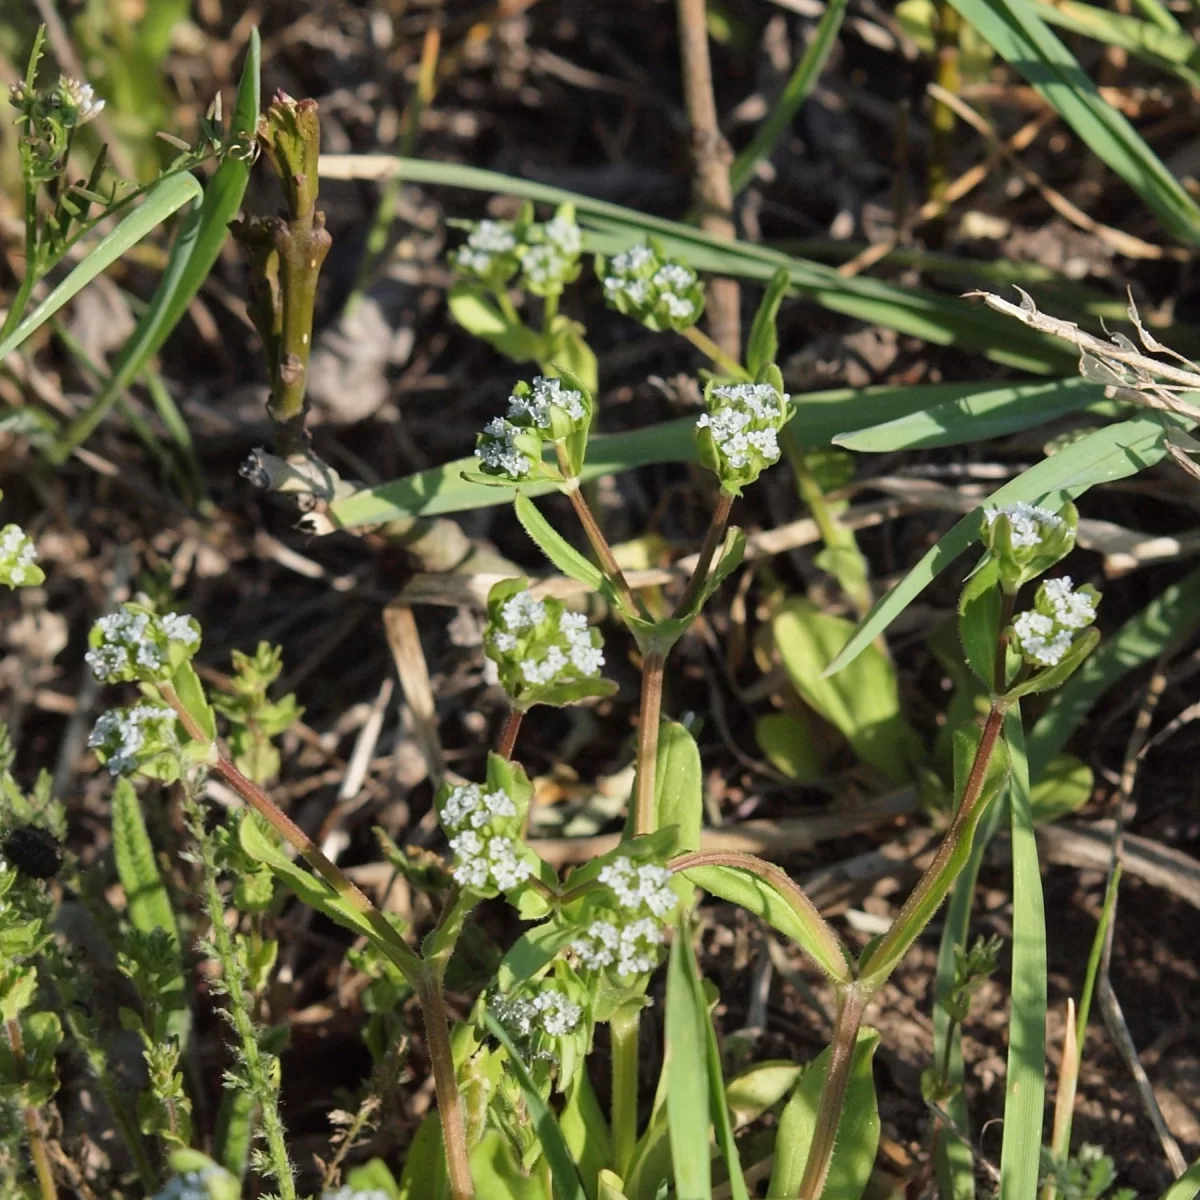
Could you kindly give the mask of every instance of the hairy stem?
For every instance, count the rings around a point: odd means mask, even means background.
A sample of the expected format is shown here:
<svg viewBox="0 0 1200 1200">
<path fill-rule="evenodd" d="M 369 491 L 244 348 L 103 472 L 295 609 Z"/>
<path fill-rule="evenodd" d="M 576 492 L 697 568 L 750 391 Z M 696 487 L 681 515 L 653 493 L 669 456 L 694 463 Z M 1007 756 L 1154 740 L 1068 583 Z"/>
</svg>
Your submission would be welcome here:
<svg viewBox="0 0 1200 1200">
<path fill-rule="evenodd" d="M 42 1200 L 57 1200 L 58 1193 L 52 1170 L 39 1114 L 33 1106 L 23 1106 L 23 1117 L 26 1128 L 31 1156 L 37 1177 Z M 14 1018 L 6 1021 L 6 1030 L 18 1074 L 24 1076 L 25 1056 L 19 1020 Z"/>
<path fill-rule="evenodd" d="M 676 619 L 688 613 L 694 604 L 706 581 L 715 555 L 724 538 L 734 497 L 731 493 L 721 489 L 694 571 L 673 614 Z"/>
<path fill-rule="evenodd" d="M 634 831 L 636 836 L 653 833 L 657 824 L 656 799 L 656 769 L 666 653 L 650 648 L 644 655 L 640 712 L 639 713 L 634 805 Z"/>
<path fill-rule="evenodd" d="M 619 1009 L 610 1022 L 612 1073 L 611 1106 L 614 1164 L 616 1173 L 624 1179 L 631 1164 L 637 1140 L 640 1008 Z"/>
<path fill-rule="evenodd" d="M 809 1154 L 798 1192 L 798 1200 L 816 1200 L 822 1193 L 831 1163 L 837 1131 L 845 1099 L 857 1036 L 867 999 L 856 985 L 839 988 L 837 1019 L 828 1067 L 822 1087 Z"/>
<path fill-rule="evenodd" d="M 512 758 L 516 740 L 523 720 L 524 714 L 523 710 L 514 708 L 509 711 L 496 748 L 496 753 L 508 761 Z"/>
<path fill-rule="evenodd" d="M 418 975 L 416 990 L 425 1025 L 426 1043 L 434 1076 L 436 1095 L 453 1200 L 473 1200 L 475 1192 L 470 1171 L 464 1119 L 458 1091 L 444 998 L 441 969 L 424 968 Z"/>
<path fill-rule="evenodd" d="M 273 1064 L 263 1052 L 251 1014 L 251 1000 L 246 991 L 244 969 L 225 921 L 225 908 L 217 880 L 217 867 L 211 842 L 204 828 L 201 809 L 189 796 L 188 816 L 199 851 L 213 946 L 221 966 L 228 1003 L 226 1012 L 239 1043 L 239 1055 L 249 1092 L 257 1106 L 270 1160 L 270 1170 L 282 1200 L 296 1200 L 297 1192 L 278 1103 L 279 1087 L 272 1077 Z"/>
<path fill-rule="evenodd" d="M 726 353 L 707 335 L 696 326 L 692 326 L 679 331 L 682 335 L 707 357 L 725 374 L 742 381 L 751 381 L 751 375 L 734 357 Z"/>
<path fill-rule="evenodd" d="M 569 498 L 591 546 L 599 561 L 604 573 L 613 584 L 630 613 L 646 615 L 645 609 L 630 587 L 621 568 L 616 561 L 614 554 L 579 487 L 577 480 L 568 480 L 562 489 Z M 560 448 L 560 462 L 563 457 Z"/>
</svg>

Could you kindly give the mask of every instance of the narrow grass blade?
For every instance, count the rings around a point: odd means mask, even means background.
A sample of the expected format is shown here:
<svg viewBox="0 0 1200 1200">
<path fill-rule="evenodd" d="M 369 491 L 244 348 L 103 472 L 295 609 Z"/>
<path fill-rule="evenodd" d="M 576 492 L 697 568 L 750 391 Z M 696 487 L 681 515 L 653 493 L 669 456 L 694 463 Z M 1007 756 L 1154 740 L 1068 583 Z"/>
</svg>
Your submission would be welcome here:
<svg viewBox="0 0 1200 1200">
<path fill-rule="evenodd" d="M 993 493 L 985 503 L 1000 506 L 1020 501 L 1048 503 L 1056 508 L 1067 499 L 1074 499 L 1096 485 L 1132 475 L 1161 460 L 1166 454 L 1164 430 L 1168 422 L 1186 424 L 1180 421 L 1148 415 L 1110 425 L 1091 434 L 1041 461 Z M 850 662 L 887 629 L 891 622 L 920 594 L 929 583 L 977 540 L 980 517 L 974 512 L 956 523 L 892 590 L 880 598 L 827 671 L 832 674 Z"/>
<path fill-rule="evenodd" d="M 1200 1191 L 1200 1160 L 1196 1160 L 1189 1168 L 1162 1196 L 1160 1200 L 1193 1200 Z"/>
<path fill-rule="evenodd" d="M 1045 1094 L 1045 1029 L 1047 998 L 1047 973 L 1045 911 L 1035 835 L 1030 802 L 1029 778 L 1019 704 L 1006 716 L 1004 733 L 1012 766 L 1009 794 L 1012 859 L 1013 929 L 1009 1039 L 1001 1164 L 1001 1200 L 1032 1200 L 1036 1196 L 1041 1153 Z"/>
<path fill-rule="evenodd" d="M 1007 385 L 964 396 L 864 429 L 835 437 L 834 444 L 856 451 L 874 453 L 975 443 L 1007 435 L 1048 422 L 1103 400 L 1105 391 L 1102 386 L 1077 378 L 1044 383 Z"/>
<path fill-rule="evenodd" d="M 491 1013 L 487 1012 L 484 1018 L 489 1031 L 508 1053 L 508 1065 L 520 1085 L 528 1114 L 551 1170 L 557 1200 L 586 1200 L 586 1194 L 554 1114 L 542 1098 L 535 1082 L 508 1033 Z"/>
<path fill-rule="evenodd" d="M 826 63 L 842 26 L 848 0 L 829 0 L 815 32 L 774 107 L 760 124 L 752 140 L 737 156 L 730 170 L 730 179 L 734 195 L 739 194 L 752 181 L 758 161 L 769 157 L 780 137 L 789 127 L 810 93 Z"/>
<path fill-rule="evenodd" d="M 731 1200 L 750 1200 L 737 1145 L 729 1106 L 727 1100 L 719 1045 L 712 1021 L 710 1006 L 704 1003 L 705 1042 L 710 1092 L 709 1101 L 717 1142 L 726 1165 Z M 703 1000 L 703 988 L 699 988 L 700 993 Z"/>
<path fill-rule="evenodd" d="M 227 238 L 229 222 L 237 215 L 249 178 L 250 163 L 244 156 L 230 153 L 221 163 L 178 233 L 166 270 L 149 304 L 116 361 L 108 383 L 64 435 L 55 455 L 61 462 L 92 433 L 123 389 L 141 372 L 150 358 L 160 349 L 207 278 Z M 252 138 L 257 125 L 260 99 L 260 38 L 253 28 L 230 128 L 230 137 Z M 200 186 L 188 175 L 195 187 L 194 195 L 200 196 Z"/>
<path fill-rule="evenodd" d="M 198 181 L 188 173 L 168 177 L 148 192 L 143 202 L 87 252 L 86 256 L 16 328 L 0 344 L 0 361 L 114 262 L 176 211 L 201 195 L 202 189 Z"/>
<path fill-rule="evenodd" d="M 474 457 L 461 459 L 356 493 L 332 504 L 332 515 L 345 528 L 415 515 L 432 516 L 509 503 L 517 489 L 474 483 L 462 478 L 462 471 L 478 469 Z M 898 418 L 938 406 L 960 404 L 973 395 L 995 392 L 995 385 L 966 383 L 871 388 L 863 390 L 844 388 L 796 396 L 796 413 L 791 426 L 808 448 L 827 445 L 838 435 L 868 427 L 883 417 Z M 695 460 L 694 420 L 681 418 L 621 434 L 591 436 L 582 476 L 585 481 L 647 465 Z M 522 494 L 531 498 L 556 491 L 550 481 L 521 485 Z"/>
<path fill-rule="evenodd" d="M 665 1026 L 665 1072 L 667 1083 L 667 1118 L 676 1196 L 683 1200 L 712 1200 L 710 1141 L 710 1090 L 706 1043 L 707 1012 L 691 944 L 691 933 L 686 916 L 680 913 L 670 951 L 667 979 Z"/>
<path fill-rule="evenodd" d="M 1200 209 L 1129 122 L 1100 96 L 1099 91 L 1071 53 L 1043 21 L 1036 6 L 1027 0 L 950 0 L 954 7 L 1005 60 L 1013 65 L 1078 134 L 1091 151 L 1127 183 L 1153 211 L 1171 236 L 1195 244 L 1200 243 Z"/>
<path fill-rule="evenodd" d="M 830 266 L 788 256 L 767 246 L 743 242 L 725 242 L 693 227 L 540 183 L 474 167 L 398 157 L 388 163 L 389 170 L 375 173 L 377 178 L 398 170 L 408 181 L 523 197 L 548 204 L 574 203 L 582 223 L 591 227 L 586 248 L 608 255 L 648 235 L 656 237 L 667 254 L 685 260 L 696 269 L 766 283 L 780 267 L 787 271 L 792 287 L 825 308 L 945 345 L 956 344 L 985 353 L 995 360 L 1039 374 L 1073 370 L 1075 358 L 1063 344 L 1023 327 L 1017 330 L 999 314 L 957 298 L 922 290 L 901 288 L 869 277 L 843 277 Z M 322 156 L 323 178 L 362 178 L 355 156 Z"/>
<path fill-rule="evenodd" d="M 969 945 L 971 916 L 978 874 L 985 852 L 1007 809 L 999 798 L 988 809 L 976 831 L 969 858 L 954 885 L 947 910 L 936 968 L 934 1013 L 934 1063 L 948 1062 L 948 1080 L 958 1088 L 944 1106 L 960 1133 L 970 1139 L 970 1116 L 963 1090 L 964 1076 L 960 1028 L 955 1028 L 947 1061 L 946 1057 L 950 1018 L 940 1003 L 952 987 L 955 971 L 954 947 Z M 973 1148 L 969 1142 L 943 1126 L 933 1161 L 941 1194 L 951 1200 L 974 1200 L 976 1192 Z"/>
<path fill-rule="evenodd" d="M 1100 696 L 1126 675 L 1146 663 L 1157 659 L 1168 647 L 1182 643 L 1200 624 L 1200 568 L 1167 588 L 1112 635 L 1106 637 L 1080 668 L 1055 695 L 1032 731 L 1028 741 L 1028 753 L 1031 778 L 1036 781 L 1042 777 L 1051 761 L 1060 753 Z"/>
</svg>

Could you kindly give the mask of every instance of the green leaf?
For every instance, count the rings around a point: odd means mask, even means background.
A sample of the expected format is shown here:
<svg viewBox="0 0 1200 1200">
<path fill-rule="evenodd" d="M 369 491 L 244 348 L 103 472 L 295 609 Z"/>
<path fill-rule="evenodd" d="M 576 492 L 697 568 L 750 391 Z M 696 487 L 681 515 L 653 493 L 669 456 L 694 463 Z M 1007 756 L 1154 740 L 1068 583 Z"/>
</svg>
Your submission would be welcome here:
<svg viewBox="0 0 1200 1200">
<path fill-rule="evenodd" d="M 1160 1200 L 1193 1200 L 1200 1191 L 1200 1159 L 1191 1165 L 1187 1171 L 1174 1182 L 1162 1196 Z"/>
<path fill-rule="evenodd" d="M 254 1137 L 254 1121 L 257 1111 L 257 1099 L 251 1091 L 242 1087 L 224 1087 L 214 1135 L 214 1156 L 219 1165 L 237 1179 L 242 1180 L 246 1173 Z"/>
<path fill-rule="evenodd" d="M 227 154 L 203 191 L 203 196 L 184 220 L 175 241 L 165 271 L 131 338 L 122 347 L 107 383 L 85 411 L 71 425 L 54 453 L 60 463 L 91 434 L 123 390 L 139 375 L 177 325 L 209 275 L 227 239 L 229 223 L 237 216 L 249 178 L 250 163 L 242 154 Z M 260 107 L 260 36 L 253 26 L 228 134 L 229 138 L 254 139 Z M 201 189 L 192 176 L 186 176 L 194 185 L 198 197 Z"/>
<path fill-rule="evenodd" d="M 436 1111 L 426 1115 L 406 1150 L 403 1169 L 399 1185 L 398 1200 L 449 1200 L 449 1185 L 439 1117 Z"/>
<path fill-rule="evenodd" d="M 628 1200 L 626 1193 L 622 1190 L 619 1177 L 609 1170 L 602 1170 L 598 1179 L 598 1200 Z"/>
<path fill-rule="evenodd" d="M 731 1200 L 750 1200 L 734 1132 L 730 1109 L 726 1097 L 720 1049 L 712 1019 L 712 1009 L 715 1003 L 715 988 L 713 1003 L 704 1002 L 704 1014 L 705 1043 L 709 1084 L 709 1104 L 715 1129 L 716 1139 L 726 1166 Z M 705 1000 L 704 987 L 700 987 L 701 999 Z M 696 978 L 699 983 L 699 969 L 697 965 Z M 680 920 L 686 924 L 686 917 Z"/>
<path fill-rule="evenodd" d="M 550 338 L 554 348 L 550 363 L 544 365 L 564 369 L 579 380 L 593 397 L 598 391 L 598 365 L 596 357 L 586 340 L 583 326 L 560 313 L 551 321 Z"/>
<path fill-rule="evenodd" d="M 381 1192 L 391 1200 L 399 1200 L 399 1188 L 391 1171 L 382 1159 L 374 1158 L 367 1162 L 349 1170 L 346 1177 L 346 1185 L 354 1191 L 371 1192 Z"/>
<path fill-rule="evenodd" d="M 710 1143 L 710 1092 L 706 1040 L 707 1010 L 691 945 L 691 932 L 686 916 L 680 912 L 668 961 L 665 1025 L 664 1072 L 667 1083 L 667 1118 L 676 1196 L 688 1200 L 712 1200 Z"/>
<path fill-rule="evenodd" d="M 589 1200 L 598 1200 L 597 1180 L 605 1165 L 612 1161 L 612 1138 L 586 1069 L 579 1070 L 568 1091 L 566 1100 L 559 1118 L 559 1124 L 571 1158 L 579 1166 L 581 1179 Z"/>
<path fill-rule="evenodd" d="M 521 1164 L 508 1137 L 497 1129 L 488 1129 L 471 1152 L 469 1162 L 471 1176 L 480 1197 L 494 1197 L 498 1200 L 550 1200 L 540 1174 L 535 1172 L 527 1174 Z"/>
<path fill-rule="evenodd" d="M 1175 419 L 1155 416 L 1142 416 L 1097 430 L 1038 463 L 993 493 L 983 504 L 1000 507 L 1020 501 L 1041 503 L 1057 509 L 1066 499 L 1074 499 L 1099 484 L 1127 477 L 1160 461 L 1166 453 L 1164 430 Z M 878 600 L 827 670 L 831 675 L 841 670 L 863 652 L 922 591 L 963 552 L 978 539 L 980 521 L 976 511 L 959 520 L 895 587 Z"/>
<path fill-rule="evenodd" d="M 0 344 L 0 362 L 87 285 L 173 213 L 202 194 L 201 186 L 191 174 L 182 173 L 167 177 L 148 191 L 143 201 L 104 236 L 34 310 L 23 319 Z"/>
<path fill-rule="evenodd" d="M 1009 699 L 1018 699 L 1024 696 L 1055 690 L 1071 677 L 1099 642 L 1101 633 L 1093 628 L 1087 630 L 1077 639 L 1059 662 L 1048 668 L 1039 671 L 1028 680 L 1010 688 L 1006 694 Z"/>
<path fill-rule="evenodd" d="M 859 1029 L 834 1150 L 823 1195 L 840 1200 L 857 1200 L 864 1192 L 875 1162 L 880 1129 L 872 1066 L 880 1035 L 875 1029 Z M 775 1144 L 775 1161 L 768 1192 L 771 1197 L 793 1197 L 799 1188 L 807 1162 L 830 1052 L 828 1048 L 806 1068 L 781 1116 Z"/>
<path fill-rule="evenodd" d="M 699 849 L 703 813 L 703 776 L 699 751 L 691 734 L 684 725 L 673 721 L 663 721 L 660 725 L 656 764 L 656 807 L 659 827 L 674 826 L 678 828 L 678 853 Z"/>
<path fill-rule="evenodd" d="M 468 333 L 485 341 L 500 353 L 518 363 L 536 362 L 544 354 L 545 344 L 541 336 L 522 324 L 512 325 L 502 314 L 499 309 L 482 295 L 473 284 L 461 282 L 451 288 L 448 298 L 448 306 L 453 317 Z"/>
<path fill-rule="evenodd" d="M 967 582 L 959 604 L 959 633 L 968 665 L 989 691 L 994 686 L 1002 604 L 1002 597 L 998 582 L 998 568 L 994 559 L 990 558 Z"/>
<path fill-rule="evenodd" d="M 1012 767 L 1009 805 L 1012 855 L 1013 926 L 1011 996 L 1001 1170 L 1001 1195 L 1034 1197 L 1037 1193 L 1044 1114 L 1045 1076 L 1045 1029 L 1047 998 L 1046 930 L 1042 886 L 1030 800 L 1028 766 L 1019 704 L 1006 715 L 1004 734 Z"/>
<path fill-rule="evenodd" d="M 911 781 L 914 767 L 924 756 L 920 738 L 902 714 L 894 666 L 877 647 L 871 646 L 845 671 L 830 678 L 825 672 L 854 631 L 851 622 L 822 612 L 810 602 L 797 599 L 784 604 L 772 623 L 775 641 L 791 682 L 804 700 L 847 739 L 857 756 L 877 769 L 892 784 L 900 785 Z"/>
<path fill-rule="evenodd" d="M 543 1099 L 528 1069 L 508 1033 L 490 1012 L 485 1012 L 484 1019 L 489 1031 L 508 1053 L 508 1067 L 520 1086 L 529 1118 L 550 1168 L 554 1183 L 556 1200 L 586 1200 L 586 1194 L 556 1118 Z"/>
<path fill-rule="evenodd" d="M 1200 568 L 1167 587 L 1144 608 L 1131 618 L 1114 634 L 1106 637 L 1100 646 L 1054 696 L 1028 738 L 1029 769 L 1032 780 L 1040 779 L 1100 696 L 1125 676 L 1147 662 L 1154 661 L 1171 646 L 1182 644 L 1200 624 Z"/>
<path fill-rule="evenodd" d="M 561 925 L 545 922 L 528 930 L 518 939 L 504 956 L 497 970 L 497 989 L 502 992 L 510 991 L 519 984 L 532 978 L 553 960 L 560 951 L 578 936 L 578 929 L 568 924 Z"/>
<path fill-rule="evenodd" d="M 411 961 L 397 962 L 397 957 L 406 958 L 393 943 L 384 941 L 366 916 L 336 892 L 324 879 L 310 872 L 289 857 L 261 818 L 255 814 L 239 823 L 239 839 L 242 849 L 252 860 L 262 863 L 303 902 L 338 924 L 361 936 L 365 937 L 401 969 L 414 970 L 420 965 L 417 956 L 410 950 Z"/>
<path fill-rule="evenodd" d="M 855 431 L 836 435 L 833 443 L 858 452 L 885 453 L 905 449 L 940 447 L 991 440 L 1046 423 L 1104 399 L 1104 388 L 1080 378 L 996 386 L 931 405 L 927 408 Z"/>
<path fill-rule="evenodd" d="M 1075 812 L 1091 798 L 1094 783 L 1091 768 L 1074 756 L 1064 754 L 1056 757 L 1049 763 L 1043 775 L 1032 786 L 1030 796 L 1031 813 L 1035 824 L 1047 824 Z"/>
<path fill-rule="evenodd" d="M 529 536 L 555 567 L 571 578 L 598 592 L 604 592 L 606 582 L 602 572 L 562 537 L 523 492 L 518 491 L 514 498 L 514 508 L 519 521 Z"/>
<path fill-rule="evenodd" d="M 774 362 L 778 353 L 778 340 L 776 324 L 779 309 L 788 287 L 788 274 L 780 268 L 774 275 L 765 291 L 753 321 L 747 344 L 746 357 L 746 366 L 752 377 L 757 378 L 763 369 Z"/>
<path fill-rule="evenodd" d="M 757 744 L 772 766 L 788 777 L 802 783 L 815 783 L 824 778 L 820 754 L 807 723 L 798 713 L 777 712 L 764 715 L 756 720 L 755 735 Z"/>
<path fill-rule="evenodd" d="M 831 932 L 814 909 L 807 920 L 767 880 L 744 869 L 722 865 L 688 867 L 681 873 L 695 886 L 758 915 L 774 928 L 807 951 L 824 971 L 833 979 L 845 980 L 849 979 L 849 968 Z"/>
<path fill-rule="evenodd" d="M 1137 193 L 1173 237 L 1195 244 L 1200 243 L 1200 211 L 1179 182 L 1131 125 L 1116 109 L 1106 102 L 1074 57 L 1038 15 L 1038 8 L 1024 0 L 950 0 L 959 13 L 1006 61 L 1013 65 L 1078 134 L 1087 146 Z"/>
<path fill-rule="evenodd" d="M 760 124 L 749 144 L 739 153 L 730 169 L 730 180 L 734 195 L 738 194 L 752 181 L 758 161 L 769 157 L 782 134 L 791 127 L 795 117 L 811 92 L 828 59 L 841 28 L 848 0 L 829 0 L 815 31 L 774 106 Z"/>
<path fill-rule="evenodd" d="M 741 1128 L 752 1123 L 782 1100 L 794 1086 L 803 1068 L 788 1060 L 777 1060 L 757 1063 L 726 1083 L 725 1097 L 736 1127 Z"/>
<path fill-rule="evenodd" d="M 184 660 L 177 669 L 171 681 L 173 687 L 184 707 L 200 727 L 210 742 L 214 740 L 216 735 L 215 715 L 208 701 L 206 692 L 190 660 Z"/>
</svg>

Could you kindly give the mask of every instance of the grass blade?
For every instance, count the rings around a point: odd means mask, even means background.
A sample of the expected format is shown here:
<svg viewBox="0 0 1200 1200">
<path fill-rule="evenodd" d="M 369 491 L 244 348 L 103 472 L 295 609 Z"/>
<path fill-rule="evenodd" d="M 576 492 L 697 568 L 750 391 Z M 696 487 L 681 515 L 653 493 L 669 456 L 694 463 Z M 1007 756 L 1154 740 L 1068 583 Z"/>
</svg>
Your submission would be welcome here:
<svg viewBox="0 0 1200 1200">
<path fill-rule="evenodd" d="M 1193 1200 L 1200 1191 L 1200 1160 L 1197 1160 L 1163 1195 L 1161 1200 Z"/>
<path fill-rule="evenodd" d="M 1120 176 L 1155 214 L 1172 237 L 1195 244 L 1200 243 L 1200 210 L 1178 181 L 1125 118 L 1099 95 L 1099 91 L 1067 48 L 1039 16 L 1038 8 L 1027 0 L 950 0 L 954 7 L 1003 58 L 1017 69 L 1083 140 L 1090 150 Z"/>
<path fill-rule="evenodd" d="M 848 0 L 829 0 L 812 39 L 790 77 L 773 109 L 760 124 L 749 144 L 738 154 L 730 170 L 731 186 L 735 197 L 752 181 L 758 162 L 769 157 L 780 137 L 789 127 L 810 93 L 826 63 L 842 26 Z"/>
<path fill-rule="evenodd" d="M 1037 1195 L 1045 1101 L 1045 1029 L 1047 998 L 1047 969 L 1044 901 L 1030 801 L 1029 777 L 1019 705 L 1011 709 L 1005 720 L 1005 738 L 1011 762 L 1010 807 L 1013 883 L 1013 930 L 1009 1040 L 1001 1165 L 1001 1200 L 1032 1200 Z"/>
<path fill-rule="evenodd" d="M 521 1088 L 528 1115 L 535 1129 L 552 1174 L 557 1200 L 587 1200 L 585 1192 L 556 1119 L 542 1097 L 515 1045 L 505 1029 L 490 1012 L 486 1012 L 484 1018 L 489 1031 L 508 1053 L 509 1065 Z"/>
<path fill-rule="evenodd" d="M 191 174 L 170 175 L 149 191 L 141 204 L 87 252 L 86 256 L 16 328 L 0 344 L 0 362 L 89 283 L 176 211 L 199 196 L 202 192 L 201 185 Z"/>
<path fill-rule="evenodd" d="M 1186 640 L 1200 624 L 1200 568 L 1165 589 L 1149 604 L 1126 622 L 1116 634 L 1105 638 L 1074 675 L 1056 693 L 1029 737 L 1028 750 L 1031 778 L 1036 781 L 1041 778 L 1049 764 L 1062 750 L 1100 696 L 1126 675 L 1147 662 L 1157 659 L 1167 649 Z"/>
<path fill-rule="evenodd" d="M 676 1195 L 681 1200 L 712 1200 L 711 1159 L 709 1149 L 710 1109 L 710 1086 L 706 1044 L 707 1013 L 691 943 L 691 930 L 681 910 L 670 950 L 667 979 L 664 1071 L 667 1081 L 667 1117 Z"/>
<path fill-rule="evenodd" d="M 135 331 L 118 356 L 107 384 L 84 412 L 72 423 L 56 450 L 56 461 L 64 461 L 76 447 L 82 444 L 104 417 L 117 397 L 140 372 L 167 339 L 206 280 L 228 236 L 228 225 L 238 212 L 249 179 L 250 161 L 238 154 L 229 154 L 217 169 L 199 201 L 181 227 L 162 278 Z M 260 38 L 253 28 L 230 128 L 230 137 L 252 138 L 257 125 L 260 100 Z"/>
<path fill-rule="evenodd" d="M 1141 416 L 1102 428 L 1043 460 L 994 492 L 985 502 L 990 505 L 1005 505 L 1020 501 L 1049 503 L 1053 508 L 1079 496 L 1098 484 L 1125 478 L 1161 460 L 1166 454 L 1164 430 L 1167 422 L 1176 418 Z M 840 670 L 874 641 L 929 583 L 977 540 L 980 517 L 972 512 L 955 524 L 891 591 L 881 597 L 828 669 L 828 674 Z"/>
</svg>

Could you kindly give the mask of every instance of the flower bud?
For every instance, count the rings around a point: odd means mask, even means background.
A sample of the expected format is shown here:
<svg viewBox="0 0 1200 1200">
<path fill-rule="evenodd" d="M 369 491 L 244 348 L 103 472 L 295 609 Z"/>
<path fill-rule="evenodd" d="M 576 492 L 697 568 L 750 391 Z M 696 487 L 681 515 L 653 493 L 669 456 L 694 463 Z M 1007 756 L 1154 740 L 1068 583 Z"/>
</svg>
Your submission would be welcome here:
<svg viewBox="0 0 1200 1200">
<path fill-rule="evenodd" d="M 773 382 L 743 383 L 719 383 L 711 380 L 705 390 L 706 413 L 697 420 L 696 440 L 700 462 L 717 475 L 724 490 L 736 496 L 744 486 L 754 482 L 764 469 L 778 461 L 781 454 L 777 435 L 793 414 L 790 397 Z"/>
<path fill-rule="evenodd" d="M 683 330 L 695 324 L 704 308 L 704 292 L 695 271 L 681 262 L 664 259 L 651 244 L 636 245 L 607 261 L 597 259 L 597 273 L 602 279 L 607 303 L 618 311 L 640 321 L 654 331 Z"/>
</svg>

